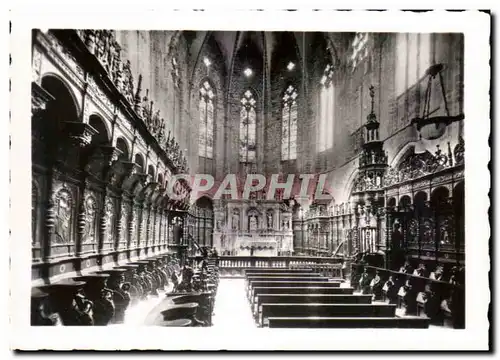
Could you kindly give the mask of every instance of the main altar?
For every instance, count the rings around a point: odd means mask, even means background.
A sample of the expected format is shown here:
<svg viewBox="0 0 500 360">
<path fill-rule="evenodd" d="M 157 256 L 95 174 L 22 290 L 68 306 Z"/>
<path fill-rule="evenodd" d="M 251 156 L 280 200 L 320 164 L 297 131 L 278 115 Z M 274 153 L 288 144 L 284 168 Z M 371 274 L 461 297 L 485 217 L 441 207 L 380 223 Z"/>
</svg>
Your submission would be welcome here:
<svg viewBox="0 0 500 360">
<path fill-rule="evenodd" d="M 214 240 L 214 245 L 220 254 L 239 256 L 270 256 L 291 255 L 293 251 L 292 209 L 282 203 L 272 200 L 266 200 L 240 201 L 228 200 L 224 203 L 220 203 L 214 210 L 215 221 Z"/>
</svg>

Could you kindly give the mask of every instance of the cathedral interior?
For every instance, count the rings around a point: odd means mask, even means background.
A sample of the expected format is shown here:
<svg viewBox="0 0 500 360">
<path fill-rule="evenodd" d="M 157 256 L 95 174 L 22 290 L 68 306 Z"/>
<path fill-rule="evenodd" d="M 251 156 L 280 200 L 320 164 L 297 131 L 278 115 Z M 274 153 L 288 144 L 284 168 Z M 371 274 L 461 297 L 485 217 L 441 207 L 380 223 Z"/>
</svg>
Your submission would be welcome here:
<svg viewBox="0 0 500 360">
<path fill-rule="evenodd" d="M 31 325 L 118 325 L 130 323 L 166 326 L 231 326 L 235 323 L 266 327 L 364 327 L 465 328 L 465 295 L 463 37 L 460 33 L 344 33 L 310 32 L 65 30 L 32 31 L 32 272 Z M 210 175 L 219 186 L 231 173 L 236 180 L 236 196 L 216 194 L 216 185 L 193 198 L 193 179 L 198 174 Z M 284 183 L 309 173 L 311 191 L 287 191 L 280 187 L 269 197 L 269 178 Z M 266 178 L 265 186 L 244 196 L 247 179 Z"/>
</svg>

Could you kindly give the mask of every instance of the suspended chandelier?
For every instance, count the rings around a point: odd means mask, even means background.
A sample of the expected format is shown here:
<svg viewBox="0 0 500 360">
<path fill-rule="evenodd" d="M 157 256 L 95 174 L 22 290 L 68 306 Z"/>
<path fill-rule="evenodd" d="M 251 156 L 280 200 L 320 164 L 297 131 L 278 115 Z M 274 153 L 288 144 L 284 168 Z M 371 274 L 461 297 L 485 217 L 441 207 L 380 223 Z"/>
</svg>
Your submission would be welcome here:
<svg viewBox="0 0 500 360">
<path fill-rule="evenodd" d="M 429 140 L 437 139 L 443 135 L 447 126 L 452 123 L 464 119 L 464 114 L 450 115 L 442 73 L 444 66 L 443 64 L 434 64 L 426 71 L 426 75 L 428 78 L 427 87 L 425 92 L 424 105 L 422 113 L 422 117 L 415 117 L 410 123 L 415 124 L 422 138 Z M 442 98 L 444 103 L 445 115 L 432 115 L 435 111 L 430 112 L 431 96 L 432 94 L 433 82 L 439 79 Z"/>
</svg>

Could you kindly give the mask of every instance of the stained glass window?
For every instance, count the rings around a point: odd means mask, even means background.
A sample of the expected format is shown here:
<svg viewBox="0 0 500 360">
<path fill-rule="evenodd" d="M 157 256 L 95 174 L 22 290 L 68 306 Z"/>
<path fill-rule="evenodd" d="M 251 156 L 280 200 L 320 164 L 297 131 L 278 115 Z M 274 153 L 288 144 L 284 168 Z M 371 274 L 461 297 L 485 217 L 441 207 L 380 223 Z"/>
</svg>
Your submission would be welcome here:
<svg viewBox="0 0 500 360">
<path fill-rule="evenodd" d="M 351 60 L 353 69 L 368 56 L 368 47 L 367 45 L 369 37 L 369 33 L 357 33 L 352 43 L 352 50 Z"/>
<path fill-rule="evenodd" d="M 250 163 L 256 161 L 256 109 L 255 111 L 256 103 L 253 94 L 249 89 L 243 95 L 241 100 L 240 123 L 240 149 L 239 147 L 240 162 Z"/>
<path fill-rule="evenodd" d="M 281 148 L 282 160 L 291 160 L 296 159 L 297 155 L 296 151 L 297 147 L 296 143 L 297 141 L 297 93 L 296 89 L 291 85 L 289 85 L 285 92 L 283 98 L 282 121 L 282 139 Z"/>
<path fill-rule="evenodd" d="M 209 158 L 213 158 L 214 134 L 213 135 L 214 122 L 213 118 L 214 114 L 214 107 L 213 102 L 215 101 L 214 97 L 214 93 L 209 82 L 205 81 L 200 88 L 199 113 L 200 118 L 199 125 L 199 156 Z"/>
<path fill-rule="evenodd" d="M 318 132 L 318 151 L 321 152 L 333 147 L 334 131 L 334 127 L 335 123 L 334 118 L 334 96 L 335 96 L 333 83 L 332 78 L 333 80 L 334 69 L 332 65 L 327 65 L 320 82 L 321 86 L 320 95 L 320 116 L 317 130 Z"/>
</svg>

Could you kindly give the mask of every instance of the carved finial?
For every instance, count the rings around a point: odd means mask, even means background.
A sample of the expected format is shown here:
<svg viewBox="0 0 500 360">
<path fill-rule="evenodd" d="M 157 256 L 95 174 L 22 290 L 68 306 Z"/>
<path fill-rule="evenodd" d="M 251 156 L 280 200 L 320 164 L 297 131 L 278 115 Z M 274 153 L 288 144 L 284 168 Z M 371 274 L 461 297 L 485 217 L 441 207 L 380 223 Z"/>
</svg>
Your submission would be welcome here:
<svg viewBox="0 0 500 360">
<path fill-rule="evenodd" d="M 140 74 L 138 79 L 137 88 L 137 89 L 134 100 L 134 109 L 138 114 L 140 110 L 141 97 L 140 95 L 142 90 L 141 85 L 142 87 L 142 75 Z"/>
<path fill-rule="evenodd" d="M 371 100 L 371 110 L 367 117 L 367 119 L 368 123 L 372 123 L 376 122 L 376 116 L 374 112 L 374 97 L 375 93 L 374 91 L 375 89 L 373 85 L 370 85 L 369 89 L 369 93 Z"/>
<path fill-rule="evenodd" d="M 369 90 L 369 94 L 371 98 L 371 113 L 374 113 L 374 97 L 375 93 L 374 91 L 375 89 L 373 85 L 370 85 Z"/>
</svg>

